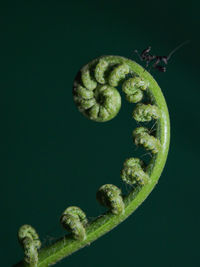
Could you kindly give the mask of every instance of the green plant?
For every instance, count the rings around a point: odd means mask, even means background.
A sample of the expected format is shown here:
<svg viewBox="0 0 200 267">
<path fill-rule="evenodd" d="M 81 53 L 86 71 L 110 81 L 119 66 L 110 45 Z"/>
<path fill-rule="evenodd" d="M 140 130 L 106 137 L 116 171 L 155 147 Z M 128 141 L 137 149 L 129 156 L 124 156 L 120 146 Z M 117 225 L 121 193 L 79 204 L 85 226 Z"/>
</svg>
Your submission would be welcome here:
<svg viewBox="0 0 200 267">
<path fill-rule="evenodd" d="M 125 94 L 128 101 L 137 104 L 133 112 L 133 118 L 140 122 L 147 122 L 152 120 L 156 120 L 156 130 L 153 135 L 147 127 L 138 127 L 133 132 L 133 139 L 136 145 L 144 146 L 151 153 L 152 157 L 147 166 L 138 158 L 130 158 L 125 160 L 121 173 L 122 180 L 131 186 L 130 192 L 123 197 L 120 189 L 110 184 L 104 185 L 97 191 L 97 198 L 100 203 L 108 208 L 108 211 L 94 220 L 88 222 L 85 214 L 79 207 L 68 207 L 62 215 L 60 220 L 64 228 L 68 230 L 70 234 L 65 236 L 49 246 L 39 249 L 40 245 L 37 234 L 31 226 L 27 225 L 21 227 L 19 231 L 19 240 L 23 247 L 25 252 L 25 259 L 15 266 L 37 266 L 42 267 L 51 265 L 97 239 L 112 229 L 128 217 L 146 198 L 150 193 L 158 181 L 166 161 L 169 146 L 170 130 L 169 118 L 167 106 L 162 93 L 158 85 L 151 75 L 139 65 L 133 61 L 123 57 L 115 56 L 103 56 L 92 61 L 86 65 L 81 69 L 76 77 L 73 90 L 74 100 L 77 105 L 79 110 L 87 117 L 92 120 L 100 122 L 107 121 L 115 117 L 119 110 L 121 105 L 121 98 L 119 92 L 115 87 L 122 83 L 122 90 Z M 146 103 L 137 103 L 144 99 Z"/>
</svg>

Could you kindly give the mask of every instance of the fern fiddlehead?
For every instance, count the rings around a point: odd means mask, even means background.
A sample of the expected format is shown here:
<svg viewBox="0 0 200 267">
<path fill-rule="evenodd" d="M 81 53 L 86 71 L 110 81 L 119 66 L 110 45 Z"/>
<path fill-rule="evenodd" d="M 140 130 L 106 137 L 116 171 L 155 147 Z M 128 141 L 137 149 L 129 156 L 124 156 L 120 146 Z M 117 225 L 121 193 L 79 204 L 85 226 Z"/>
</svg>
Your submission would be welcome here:
<svg viewBox="0 0 200 267">
<path fill-rule="evenodd" d="M 120 214 L 124 212 L 124 204 L 123 199 L 121 195 L 121 190 L 117 187 L 111 184 L 107 184 L 102 186 L 101 186 L 97 192 L 96 196 L 99 203 L 108 208 L 114 214 Z"/>
<path fill-rule="evenodd" d="M 126 195 L 121 195 L 121 190 L 114 185 L 109 184 L 101 186 L 97 193 L 97 200 L 109 210 L 106 213 L 89 222 L 87 221 L 85 213 L 78 207 L 70 207 L 65 210 L 60 219 L 62 225 L 70 234 L 50 245 L 39 250 L 36 266 L 41 267 L 49 266 L 60 260 L 97 239 L 104 234 L 112 229 L 128 217 L 146 198 L 150 193 L 158 181 L 165 164 L 169 148 L 170 128 L 168 111 L 166 103 L 162 93 L 158 85 L 151 75 L 135 62 L 129 59 L 118 56 L 103 56 L 90 62 L 81 69 L 77 75 L 74 82 L 73 91 L 74 100 L 78 108 L 83 115 L 92 120 L 99 122 L 103 122 L 108 121 L 115 117 L 119 111 L 121 106 L 121 97 L 116 87 L 121 86 L 127 100 L 132 103 L 137 103 L 132 115 L 135 120 L 141 122 L 148 122 L 152 120 L 156 120 L 156 130 L 153 135 L 146 126 L 136 128 L 133 132 L 133 139 L 136 145 L 142 146 L 151 153 L 152 157 L 147 166 L 138 158 L 133 157 L 125 160 L 121 173 L 121 177 L 124 182 L 132 186 L 130 192 Z M 29 266 L 25 255 L 25 259 L 16 266 Z M 146 97 L 145 103 L 140 102 Z"/>
<path fill-rule="evenodd" d="M 64 228 L 70 232 L 71 232 L 74 238 L 75 239 L 79 240 L 83 240 L 86 238 L 85 227 L 86 226 L 88 221 L 87 220 L 85 213 L 78 207 L 68 207 L 63 213 L 60 219 L 60 221 Z"/>
<path fill-rule="evenodd" d="M 18 237 L 19 241 L 22 246 L 24 250 L 24 254 L 25 254 L 24 260 L 29 266 L 33 267 L 37 267 L 38 259 L 38 250 L 41 246 L 41 241 L 40 243 L 39 237 L 36 231 L 32 226 L 28 225 L 25 225 L 21 226 L 18 232 Z"/>
</svg>

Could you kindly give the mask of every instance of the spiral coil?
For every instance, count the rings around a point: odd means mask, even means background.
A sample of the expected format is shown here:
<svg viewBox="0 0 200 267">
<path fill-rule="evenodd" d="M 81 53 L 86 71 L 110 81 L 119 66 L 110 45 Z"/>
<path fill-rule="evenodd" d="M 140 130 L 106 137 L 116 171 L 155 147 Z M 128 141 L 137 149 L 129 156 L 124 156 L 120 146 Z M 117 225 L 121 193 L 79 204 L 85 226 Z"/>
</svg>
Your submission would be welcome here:
<svg viewBox="0 0 200 267">
<path fill-rule="evenodd" d="M 21 226 L 18 232 L 18 238 L 19 242 L 23 248 L 24 250 L 25 257 L 24 258 L 25 262 L 29 264 L 34 267 L 37 267 L 38 259 L 38 250 L 41 246 L 41 241 L 40 243 L 39 237 L 36 231 L 32 226 L 28 225 L 25 225 Z"/>
<path fill-rule="evenodd" d="M 80 240 L 84 240 L 86 237 L 86 233 L 85 228 L 88 222 L 88 221 L 85 214 L 80 208 L 75 206 L 70 206 L 72 207 L 68 207 L 63 213 L 60 219 L 60 221 L 63 227 L 73 235 L 74 239 Z"/>
<path fill-rule="evenodd" d="M 147 122 L 153 120 L 151 119 L 155 119 L 157 120 L 160 116 L 160 112 L 157 106 L 149 104 L 144 104 L 141 103 L 137 104 L 133 112 L 133 117 L 136 121 L 141 122 Z"/>
<path fill-rule="evenodd" d="M 120 109 L 121 105 L 121 96 L 116 88 L 123 81 L 122 89 L 125 94 L 128 101 L 133 103 L 137 103 L 141 100 L 143 96 L 143 91 L 147 90 L 148 83 L 133 73 L 128 65 L 122 61 L 121 63 L 117 62 L 115 58 L 109 59 L 103 57 L 97 61 L 95 61 L 83 67 L 80 71 L 80 75 L 78 75 L 74 82 L 73 92 L 74 96 L 74 100 L 79 109 L 84 115 L 90 119 L 95 121 L 102 122 L 110 120 L 116 116 Z M 125 81 L 124 80 L 127 74 L 134 76 Z"/>
<path fill-rule="evenodd" d="M 123 199 L 121 195 L 121 190 L 117 187 L 114 185 L 110 184 L 106 184 L 106 185 L 101 186 L 97 192 L 96 197 L 100 204 L 110 209 L 113 214 L 120 214 L 124 212 L 124 204 Z"/>
<path fill-rule="evenodd" d="M 142 146 L 149 151 L 150 151 L 154 154 L 158 153 L 161 145 L 159 140 L 153 136 L 149 134 L 149 130 L 145 127 L 137 127 L 133 132 L 133 138 L 136 145 Z"/>
<path fill-rule="evenodd" d="M 149 176 L 145 173 L 144 168 L 144 163 L 138 158 L 128 158 L 124 163 L 123 169 L 122 169 L 121 173 L 121 177 L 124 182 L 130 185 L 137 184 L 141 186 L 142 186 L 148 183 L 150 179 L 149 180 Z"/>
</svg>

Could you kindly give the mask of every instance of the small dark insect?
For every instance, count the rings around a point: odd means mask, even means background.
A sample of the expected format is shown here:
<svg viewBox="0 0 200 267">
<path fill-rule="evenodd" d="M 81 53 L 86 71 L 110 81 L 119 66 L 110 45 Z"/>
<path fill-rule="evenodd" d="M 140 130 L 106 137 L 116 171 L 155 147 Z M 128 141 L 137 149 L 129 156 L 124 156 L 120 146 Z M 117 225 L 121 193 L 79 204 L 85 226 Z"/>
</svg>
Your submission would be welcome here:
<svg viewBox="0 0 200 267">
<path fill-rule="evenodd" d="M 167 65 L 169 60 L 174 53 L 183 46 L 189 42 L 191 42 L 188 40 L 182 43 L 173 50 L 170 52 L 168 56 L 158 56 L 150 54 L 151 47 L 150 46 L 144 50 L 143 50 L 141 54 L 136 50 L 133 51 L 139 56 L 139 57 L 141 61 L 145 61 L 146 63 L 146 68 L 148 67 L 150 63 L 154 61 L 155 62 L 151 65 L 150 70 L 153 66 L 153 68 L 161 72 L 166 72 L 166 67 L 159 64 L 163 62 L 166 66 Z"/>
</svg>

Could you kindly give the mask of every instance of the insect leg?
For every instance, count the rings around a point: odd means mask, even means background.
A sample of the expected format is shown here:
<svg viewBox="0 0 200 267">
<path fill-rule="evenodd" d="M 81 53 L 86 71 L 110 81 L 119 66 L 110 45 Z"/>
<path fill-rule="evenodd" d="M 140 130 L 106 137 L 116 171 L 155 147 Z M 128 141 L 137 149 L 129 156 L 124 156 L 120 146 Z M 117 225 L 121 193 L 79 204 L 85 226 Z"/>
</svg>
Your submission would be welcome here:
<svg viewBox="0 0 200 267">
<path fill-rule="evenodd" d="M 156 65 L 155 67 L 154 65 L 154 68 L 161 72 L 166 72 L 166 67 L 160 65 Z"/>
</svg>

